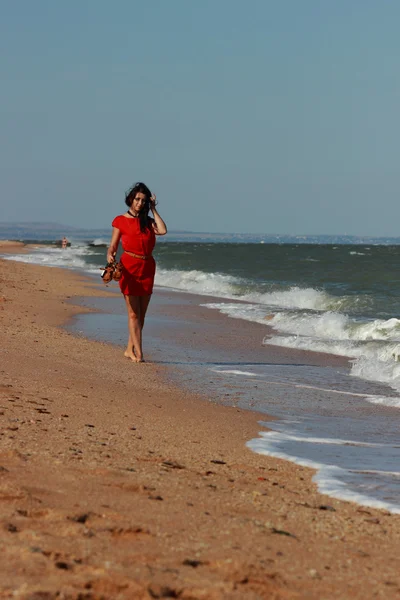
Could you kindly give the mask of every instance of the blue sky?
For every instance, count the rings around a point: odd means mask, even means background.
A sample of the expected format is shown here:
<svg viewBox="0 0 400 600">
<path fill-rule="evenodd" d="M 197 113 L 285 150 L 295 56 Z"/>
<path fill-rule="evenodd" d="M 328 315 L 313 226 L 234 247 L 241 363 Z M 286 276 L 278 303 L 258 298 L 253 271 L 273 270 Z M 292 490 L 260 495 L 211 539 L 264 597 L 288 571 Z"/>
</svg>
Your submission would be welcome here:
<svg viewBox="0 0 400 600">
<path fill-rule="evenodd" d="M 106 227 L 124 208 L 124 191 L 136 180 L 144 180 L 158 196 L 160 212 L 172 230 L 313 234 L 399 235 L 400 77 L 399 1 L 393 0 L 149 0 L 138 2 L 134 0 L 0 0 L 0 130 L 0 221 L 53 221 L 77 226 Z"/>
</svg>

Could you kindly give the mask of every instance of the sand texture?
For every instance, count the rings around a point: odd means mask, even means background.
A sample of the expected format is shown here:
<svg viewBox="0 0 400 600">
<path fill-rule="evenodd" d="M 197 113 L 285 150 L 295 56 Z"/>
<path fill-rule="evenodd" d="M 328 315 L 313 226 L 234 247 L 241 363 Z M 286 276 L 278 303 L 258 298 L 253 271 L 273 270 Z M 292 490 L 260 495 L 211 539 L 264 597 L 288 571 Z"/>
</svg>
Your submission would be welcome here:
<svg viewBox="0 0 400 600">
<path fill-rule="evenodd" d="M 252 453 L 244 445 L 261 430 L 257 413 L 219 405 L 211 399 L 197 398 L 165 384 L 165 367 L 158 364 L 134 364 L 123 357 L 123 349 L 70 334 L 59 327 L 79 309 L 71 304 L 73 297 L 100 293 L 88 280 L 68 271 L 0 260 L 0 553 L 0 598 L 88 600 L 174 598 L 183 600 L 258 599 L 400 598 L 400 517 L 320 495 L 312 481 L 313 471 L 290 463 Z"/>
</svg>

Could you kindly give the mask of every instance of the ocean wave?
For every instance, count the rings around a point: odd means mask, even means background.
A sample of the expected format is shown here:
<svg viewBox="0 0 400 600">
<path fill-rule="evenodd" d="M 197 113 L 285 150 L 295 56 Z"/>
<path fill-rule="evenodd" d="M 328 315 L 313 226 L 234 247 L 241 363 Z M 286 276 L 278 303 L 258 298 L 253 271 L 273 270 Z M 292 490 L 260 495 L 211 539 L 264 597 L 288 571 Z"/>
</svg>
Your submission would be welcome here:
<svg viewBox="0 0 400 600">
<path fill-rule="evenodd" d="M 168 270 L 159 268 L 156 273 L 155 283 L 160 286 L 203 295 L 212 295 L 220 297 L 239 297 L 239 289 L 244 281 L 236 277 L 219 273 L 208 273 L 196 270 L 185 271 L 177 270 Z"/>
<path fill-rule="evenodd" d="M 350 375 L 374 382 L 386 384 L 396 391 L 400 393 L 400 365 L 398 361 L 400 356 L 400 343 L 371 341 L 358 343 L 350 340 L 340 340 L 318 339 L 293 335 L 277 335 L 270 337 L 266 336 L 262 342 L 266 345 L 275 345 L 309 351 L 339 355 L 351 359 Z M 389 405 L 394 406 L 391 399 Z"/>
<path fill-rule="evenodd" d="M 277 289 L 276 285 L 269 285 L 265 282 L 259 283 L 249 279 L 232 275 L 222 272 L 208 272 L 197 270 L 165 269 L 158 265 L 155 283 L 160 286 L 201 295 L 210 295 L 220 298 L 243 301 L 247 303 L 263 305 L 273 308 L 292 310 L 300 309 L 321 312 L 344 312 L 361 311 L 369 306 L 370 302 L 366 295 L 334 296 L 325 291 L 309 287 L 292 286 L 287 289 Z M 90 242 L 76 242 L 72 239 L 72 246 L 65 250 L 52 246 L 39 249 L 33 249 L 29 254 L 8 256 L 11 259 L 50 266 L 58 266 L 75 269 L 80 268 L 93 271 L 105 258 L 104 248 L 107 244 L 104 238 L 99 237 Z"/>
<path fill-rule="evenodd" d="M 400 389 L 400 320 L 393 318 L 386 321 L 377 319 L 369 322 L 360 322 L 343 314 L 327 313 L 316 315 L 277 313 L 267 322 L 279 335 L 265 336 L 263 343 L 267 345 L 276 345 L 293 348 L 340 355 L 353 359 L 350 374 L 363 379 L 386 384 L 399 393 Z"/>
<path fill-rule="evenodd" d="M 90 255 L 95 253 L 84 243 L 73 243 L 72 246 L 65 249 L 53 246 L 34 248 L 30 252 L 25 254 L 5 255 L 2 258 L 15 261 L 51 267 L 57 267 L 73 269 L 79 269 L 91 272 L 97 271 L 94 266 L 90 264 Z"/>
<path fill-rule="evenodd" d="M 400 390 L 400 364 L 397 357 L 400 355 L 400 344 L 396 345 L 387 345 L 382 348 L 376 348 L 370 347 L 366 348 L 364 353 L 354 361 L 351 370 L 351 375 L 370 381 L 377 381 L 388 385 L 398 393 Z"/>
<path fill-rule="evenodd" d="M 243 294 L 240 299 L 251 302 L 255 302 L 271 306 L 278 306 L 282 308 L 289 308 L 293 309 L 297 308 L 310 309 L 319 311 L 326 310 L 335 302 L 334 298 L 325 292 L 311 288 L 301 288 L 296 285 L 287 290 L 279 290 L 263 293 L 252 292 Z"/>
<path fill-rule="evenodd" d="M 303 313 L 298 311 L 289 313 L 282 311 L 274 314 L 269 320 L 269 325 L 279 332 L 311 337 L 319 339 L 332 341 L 345 340 L 363 341 L 376 340 L 400 342 L 400 320 L 395 318 L 384 320 L 378 319 L 367 321 L 357 320 L 342 313 L 329 311 L 317 314 Z"/>
<path fill-rule="evenodd" d="M 56 256 L 52 254 L 44 253 L 38 253 L 35 255 L 10 255 L 2 257 L 2 258 L 15 261 L 51 267 L 57 267 L 75 269 L 84 269 L 87 265 L 84 259 L 74 255 L 68 257 L 66 256 Z"/>
<path fill-rule="evenodd" d="M 337 355 L 351 359 L 350 374 L 363 379 L 388 385 L 398 393 L 400 389 L 400 320 L 395 318 L 384 321 L 379 319 L 368 321 L 357 320 L 341 313 L 329 312 L 322 313 L 299 311 L 282 311 L 274 313 L 267 312 L 266 307 L 259 304 L 249 304 L 233 302 L 205 303 L 206 308 L 214 309 L 233 318 L 259 323 L 268 326 L 272 329 L 272 334 L 264 336 L 263 345 L 273 345 L 295 349 Z"/>
<path fill-rule="evenodd" d="M 320 312 L 325 311 L 359 310 L 370 305 L 368 297 L 362 296 L 345 296 L 335 297 L 322 290 L 293 286 L 288 289 L 265 291 L 258 291 L 254 289 L 256 285 L 252 281 L 218 272 L 210 273 L 198 270 L 187 271 L 176 269 L 166 269 L 161 268 L 157 269 L 156 281 L 157 285 L 196 294 L 211 295 L 217 297 L 233 299 L 274 307 L 293 309 L 306 309 Z"/>
<path fill-rule="evenodd" d="M 280 334 L 288 334 L 296 339 L 303 338 L 302 344 L 309 340 L 322 344 L 327 343 L 331 344 L 344 341 L 354 342 L 373 341 L 373 340 L 400 343 L 400 320 L 395 318 L 384 320 L 378 319 L 366 321 L 367 320 L 356 319 L 342 313 L 330 311 L 318 312 L 291 310 L 272 312 L 265 306 L 259 303 L 255 304 L 230 303 L 225 302 L 221 303 L 207 303 L 203 305 L 209 308 L 216 309 L 230 317 L 267 324 Z M 265 304 L 271 306 L 271 303 L 265 302 Z"/>
<path fill-rule="evenodd" d="M 103 239 L 104 238 L 97 238 L 88 243 L 89 248 L 90 247 L 108 247 L 108 241 Z"/>
</svg>

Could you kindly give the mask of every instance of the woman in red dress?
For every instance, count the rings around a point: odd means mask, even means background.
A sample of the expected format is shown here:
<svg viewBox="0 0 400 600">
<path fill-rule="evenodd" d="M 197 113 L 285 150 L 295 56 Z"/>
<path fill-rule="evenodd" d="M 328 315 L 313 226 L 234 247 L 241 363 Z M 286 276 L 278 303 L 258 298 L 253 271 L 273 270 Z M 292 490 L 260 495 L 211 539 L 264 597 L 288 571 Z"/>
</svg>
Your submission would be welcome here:
<svg viewBox="0 0 400 600">
<path fill-rule="evenodd" d="M 152 195 L 148 187 L 144 183 L 138 182 L 126 193 L 125 202 L 128 207 L 128 211 L 122 215 L 117 216 L 112 223 L 113 229 L 111 241 L 107 254 L 107 261 L 111 262 L 115 259 L 120 240 L 124 251 L 120 260 L 122 264 L 122 274 L 119 284 L 125 299 L 128 315 L 129 338 L 125 356 L 135 362 L 143 362 L 142 333 L 146 312 L 150 301 L 153 288 L 156 265 L 152 253 L 156 240 L 155 235 L 163 235 L 167 234 L 167 228 L 156 208 L 156 196 Z M 148 217 L 149 210 L 152 210 L 153 218 Z"/>
</svg>

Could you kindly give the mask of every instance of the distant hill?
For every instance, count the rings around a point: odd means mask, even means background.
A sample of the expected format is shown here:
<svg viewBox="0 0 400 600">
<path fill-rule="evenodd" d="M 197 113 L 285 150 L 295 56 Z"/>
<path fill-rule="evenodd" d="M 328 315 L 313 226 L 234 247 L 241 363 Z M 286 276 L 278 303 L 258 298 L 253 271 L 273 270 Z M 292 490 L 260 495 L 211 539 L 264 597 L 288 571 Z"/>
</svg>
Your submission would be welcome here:
<svg viewBox="0 0 400 600">
<path fill-rule="evenodd" d="M 45 222 L 39 221 L 41 222 L 0 222 L 0 229 L 7 228 L 20 228 L 34 230 L 39 230 L 44 229 L 48 230 L 53 228 L 65 230 L 76 230 L 77 228 L 68 225 L 64 225 L 56 223 L 50 222 Z"/>
<path fill-rule="evenodd" d="M 0 234 L 4 231 L 15 231 L 33 232 L 50 231 L 59 232 L 63 234 L 69 232 L 77 231 L 79 229 L 66 225 L 62 225 L 57 223 L 47 222 L 0 222 Z"/>
<path fill-rule="evenodd" d="M 30 232 L 53 231 L 64 233 L 71 232 L 71 233 L 80 232 L 111 231 L 111 225 L 105 228 L 91 229 L 73 227 L 73 226 L 50 222 L 44 222 L 0 222 L 0 232 L 5 231 L 10 231 L 14 230 Z M 173 233 L 192 234 L 196 234 L 196 232 L 178 230 Z"/>
</svg>

